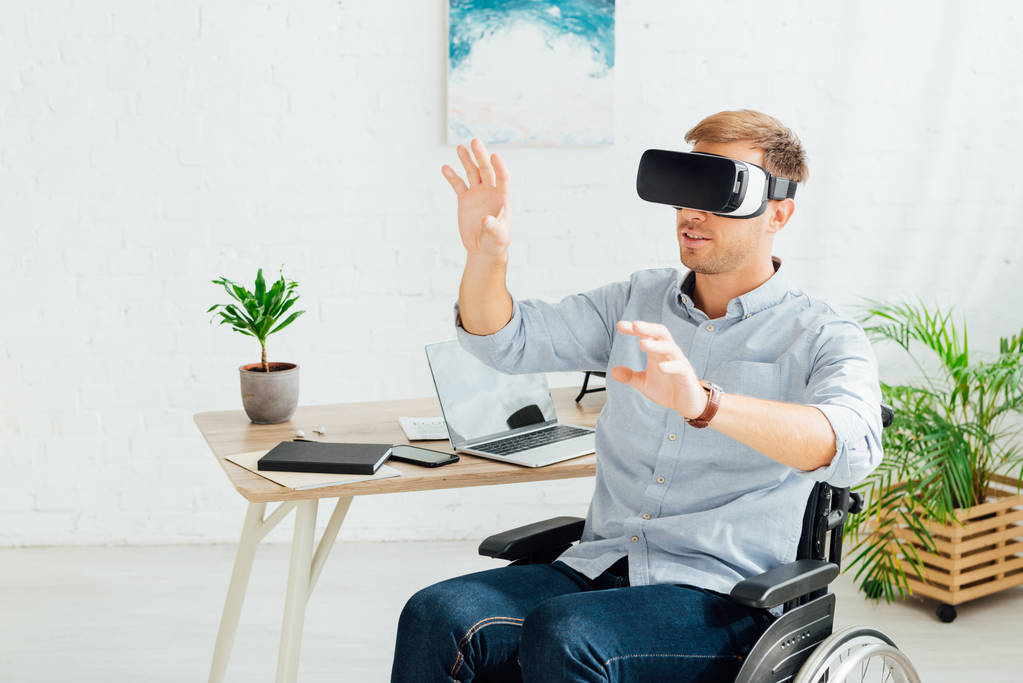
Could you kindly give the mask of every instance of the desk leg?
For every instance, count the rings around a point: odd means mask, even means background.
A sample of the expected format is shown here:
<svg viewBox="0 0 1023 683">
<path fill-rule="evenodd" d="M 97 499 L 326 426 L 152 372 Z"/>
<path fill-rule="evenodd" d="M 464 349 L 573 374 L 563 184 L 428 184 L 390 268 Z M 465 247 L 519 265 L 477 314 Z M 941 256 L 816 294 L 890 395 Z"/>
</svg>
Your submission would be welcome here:
<svg viewBox="0 0 1023 683">
<path fill-rule="evenodd" d="M 292 683 L 296 681 L 303 626 L 308 599 L 312 566 L 313 546 L 318 500 L 304 500 L 298 502 L 292 547 L 286 598 L 276 679 L 277 683 Z"/>
<path fill-rule="evenodd" d="M 223 681 L 236 634 L 240 614 L 252 568 L 255 550 L 262 536 L 260 530 L 266 503 L 249 503 L 232 573 L 227 596 L 218 632 L 209 679 L 210 683 L 219 683 Z"/>
</svg>

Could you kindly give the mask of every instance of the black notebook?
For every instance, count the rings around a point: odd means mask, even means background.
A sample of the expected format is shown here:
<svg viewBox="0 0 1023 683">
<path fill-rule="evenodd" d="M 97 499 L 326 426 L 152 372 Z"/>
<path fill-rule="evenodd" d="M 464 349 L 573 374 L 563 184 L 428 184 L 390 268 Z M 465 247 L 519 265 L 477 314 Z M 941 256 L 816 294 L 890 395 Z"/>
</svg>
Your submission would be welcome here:
<svg viewBox="0 0 1023 683">
<path fill-rule="evenodd" d="M 301 441 L 288 441 L 280 443 L 260 458 L 257 464 L 258 470 L 350 474 L 374 474 L 389 456 L 391 451 L 391 444 L 347 443 L 332 443 Z"/>
</svg>

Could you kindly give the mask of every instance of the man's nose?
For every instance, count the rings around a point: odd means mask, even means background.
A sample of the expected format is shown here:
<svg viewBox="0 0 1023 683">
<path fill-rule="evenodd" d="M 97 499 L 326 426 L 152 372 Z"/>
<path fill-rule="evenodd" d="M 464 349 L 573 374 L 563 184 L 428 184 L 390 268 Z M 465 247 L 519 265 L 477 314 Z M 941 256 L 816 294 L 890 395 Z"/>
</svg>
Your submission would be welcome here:
<svg viewBox="0 0 1023 683">
<path fill-rule="evenodd" d="M 677 208 L 677 213 L 682 222 L 686 223 L 695 222 L 699 222 L 701 223 L 705 221 L 707 217 L 707 212 L 684 208 Z"/>
</svg>

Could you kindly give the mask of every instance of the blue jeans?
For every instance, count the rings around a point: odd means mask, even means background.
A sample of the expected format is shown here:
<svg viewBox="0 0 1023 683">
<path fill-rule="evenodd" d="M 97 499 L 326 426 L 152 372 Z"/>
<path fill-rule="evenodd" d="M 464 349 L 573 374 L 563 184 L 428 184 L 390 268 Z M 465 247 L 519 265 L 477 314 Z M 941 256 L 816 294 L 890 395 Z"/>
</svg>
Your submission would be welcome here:
<svg viewBox="0 0 1023 683">
<path fill-rule="evenodd" d="M 773 618 L 767 610 L 745 607 L 718 593 L 693 586 L 666 584 L 630 587 L 620 562 L 592 581 L 561 562 L 551 564 L 513 565 L 453 578 L 425 588 L 409 598 L 399 620 L 391 683 L 525 681 L 529 682 L 686 681 L 733 681 L 746 655 Z"/>
</svg>

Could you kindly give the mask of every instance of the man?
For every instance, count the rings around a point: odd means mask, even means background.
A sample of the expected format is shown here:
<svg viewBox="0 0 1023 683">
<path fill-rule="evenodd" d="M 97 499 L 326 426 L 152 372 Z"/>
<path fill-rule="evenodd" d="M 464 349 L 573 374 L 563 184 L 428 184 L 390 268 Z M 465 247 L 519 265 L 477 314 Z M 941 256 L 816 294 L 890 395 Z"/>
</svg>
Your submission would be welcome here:
<svg viewBox="0 0 1023 683">
<path fill-rule="evenodd" d="M 500 158 L 472 140 L 475 163 L 463 146 L 457 147 L 468 183 L 446 165 L 441 170 L 457 195 L 459 230 L 467 255 L 455 320 L 461 344 L 484 361 L 509 373 L 609 369 L 606 404 L 596 428 L 597 480 L 581 541 L 550 565 L 509 566 L 451 579 L 422 590 L 409 600 L 399 622 L 392 681 L 728 681 L 772 618 L 767 611 L 736 605 L 726 596 L 736 582 L 793 560 L 808 494 L 816 480 L 846 487 L 864 478 L 882 460 L 879 386 L 873 353 L 860 327 L 787 283 L 772 249 L 773 239 L 794 214 L 793 198 L 771 199 L 762 215 L 738 219 L 687 208 L 676 209 L 676 228 L 685 275 L 673 269 L 640 271 L 627 280 L 551 303 L 513 299 L 504 285 L 511 224 L 508 171 Z M 685 135 L 693 150 L 757 164 L 774 176 L 799 183 L 807 178 L 805 156 L 799 140 L 774 117 L 743 109 L 709 116 Z M 719 386 L 711 393 L 700 380 Z"/>
</svg>

